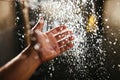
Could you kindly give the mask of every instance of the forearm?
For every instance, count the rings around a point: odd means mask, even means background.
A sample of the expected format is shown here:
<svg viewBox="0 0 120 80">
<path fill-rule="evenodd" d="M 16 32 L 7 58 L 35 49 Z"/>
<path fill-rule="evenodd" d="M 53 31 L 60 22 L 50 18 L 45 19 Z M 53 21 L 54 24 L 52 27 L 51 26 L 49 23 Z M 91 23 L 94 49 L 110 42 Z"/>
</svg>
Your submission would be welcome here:
<svg viewBox="0 0 120 80">
<path fill-rule="evenodd" d="M 28 80 L 36 69 L 41 63 L 39 59 L 38 55 L 30 46 L 28 47 L 22 52 L 20 54 L 10 61 L 0 69 L 0 80 Z"/>
</svg>

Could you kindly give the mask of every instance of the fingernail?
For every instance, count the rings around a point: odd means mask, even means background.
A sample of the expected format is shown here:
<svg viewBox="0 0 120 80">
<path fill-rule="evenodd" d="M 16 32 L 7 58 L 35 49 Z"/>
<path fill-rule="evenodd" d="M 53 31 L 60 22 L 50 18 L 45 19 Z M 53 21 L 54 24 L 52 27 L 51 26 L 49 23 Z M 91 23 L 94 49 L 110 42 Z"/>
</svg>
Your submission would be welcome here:
<svg viewBox="0 0 120 80">
<path fill-rule="evenodd" d="M 44 21 L 43 17 L 40 17 L 39 21 L 40 23 L 44 23 Z"/>
</svg>

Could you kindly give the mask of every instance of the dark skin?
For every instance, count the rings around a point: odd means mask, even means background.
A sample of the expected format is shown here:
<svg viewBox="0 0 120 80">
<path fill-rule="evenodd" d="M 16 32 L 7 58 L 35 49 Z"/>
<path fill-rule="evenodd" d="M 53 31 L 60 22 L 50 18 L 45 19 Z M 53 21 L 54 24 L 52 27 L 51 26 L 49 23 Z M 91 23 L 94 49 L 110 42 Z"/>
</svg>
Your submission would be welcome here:
<svg viewBox="0 0 120 80">
<path fill-rule="evenodd" d="M 50 60 L 58 56 L 63 52 L 73 47 L 73 45 L 71 41 L 75 38 L 72 35 L 71 37 L 72 32 L 73 31 L 71 31 L 65 26 L 64 25 L 62 26 L 57 27 L 47 32 L 43 33 L 42 30 L 44 23 L 44 22 L 43 18 L 40 18 L 40 20 L 31 31 L 32 31 L 31 44 L 27 47 L 17 56 L 7 63 L 7 64 L 0 68 L 0 80 L 29 80 L 29 79 L 36 69 L 40 65 L 45 62 Z M 69 37 L 66 37 L 67 36 Z"/>
</svg>

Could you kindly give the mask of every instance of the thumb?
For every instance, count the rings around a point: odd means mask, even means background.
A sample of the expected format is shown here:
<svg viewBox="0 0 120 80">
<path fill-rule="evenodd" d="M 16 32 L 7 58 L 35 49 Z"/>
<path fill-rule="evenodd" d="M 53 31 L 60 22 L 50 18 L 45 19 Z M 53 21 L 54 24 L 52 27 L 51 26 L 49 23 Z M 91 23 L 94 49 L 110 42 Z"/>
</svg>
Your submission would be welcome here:
<svg viewBox="0 0 120 80">
<path fill-rule="evenodd" d="M 34 27 L 33 30 L 39 29 L 39 31 L 42 31 L 42 29 L 44 25 L 44 21 L 43 17 L 40 17 L 37 23 Z"/>
</svg>

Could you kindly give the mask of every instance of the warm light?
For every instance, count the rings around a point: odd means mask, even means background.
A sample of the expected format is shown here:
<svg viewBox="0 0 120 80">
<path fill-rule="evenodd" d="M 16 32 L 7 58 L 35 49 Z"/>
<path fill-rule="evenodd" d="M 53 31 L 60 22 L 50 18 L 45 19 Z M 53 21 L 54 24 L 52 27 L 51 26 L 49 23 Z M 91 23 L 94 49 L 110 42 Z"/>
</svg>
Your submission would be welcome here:
<svg viewBox="0 0 120 80">
<path fill-rule="evenodd" d="M 88 24 L 86 30 L 87 28 L 87 32 L 95 32 L 97 28 L 96 25 L 96 16 L 95 15 L 91 15 L 88 21 Z"/>
</svg>

